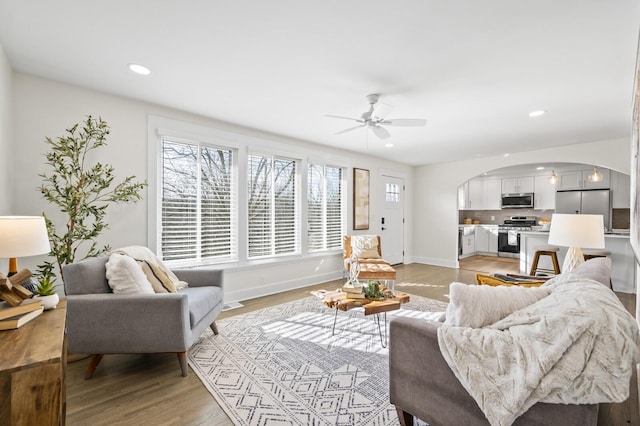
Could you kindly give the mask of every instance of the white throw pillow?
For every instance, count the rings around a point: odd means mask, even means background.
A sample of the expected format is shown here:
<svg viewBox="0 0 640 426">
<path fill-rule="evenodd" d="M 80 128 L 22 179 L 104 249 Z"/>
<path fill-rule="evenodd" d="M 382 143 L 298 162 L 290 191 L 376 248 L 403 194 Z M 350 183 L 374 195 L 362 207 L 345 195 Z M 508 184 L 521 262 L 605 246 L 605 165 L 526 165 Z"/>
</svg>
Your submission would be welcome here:
<svg viewBox="0 0 640 426">
<path fill-rule="evenodd" d="M 351 242 L 352 252 L 357 258 L 366 259 L 379 259 L 380 257 L 378 250 L 378 237 L 375 235 L 356 235 L 351 237 Z"/>
<path fill-rule="evenodd" d="M 132 258 L 122 254 L 114 253 L 109 256 L 109 260 L 106 264 L 106 275 L 109 285 L 112 289 L 114 294 L 155 294 L 154 290 L 143 271 L 140 265 Z"/>
<path fill-rule="evenodd" d="M 449 291 L 450 301 L 446 311 L 446 319 L 444 324 L 461 327 L 481 328 L 499 321 L 512 313 L 534 303 L 550 294 L 550 290 L 542 287 L 495 286 L 481 285 L 471 285 L 452 282 Z"/>
<path fill-rule="evenodd" d="M 188 283 L 184 281 L 179 280 L 177 276 L 147 247 L 143 246 L 129 246 L 121 248 L 112 251 L 112 253 L 120 253 L 125 254 L 139 261 L 145 261 L 150 263 L 157 267 L 158 270 L 162 271 L 173 284 L 176 290 L 179 290 L 188 287 Z"/>
</svg>

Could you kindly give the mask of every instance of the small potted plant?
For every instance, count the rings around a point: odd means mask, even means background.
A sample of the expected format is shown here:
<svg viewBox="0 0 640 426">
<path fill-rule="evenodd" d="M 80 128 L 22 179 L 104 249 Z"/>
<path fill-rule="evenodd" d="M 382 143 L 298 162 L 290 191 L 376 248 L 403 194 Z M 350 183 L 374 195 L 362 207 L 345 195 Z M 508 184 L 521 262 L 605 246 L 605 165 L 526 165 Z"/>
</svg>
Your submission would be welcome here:
<svg viewBox="0 0 640 426">
<path fill-rule="evenodd" d="M 59 297 L 56 291 L 57 284 L 55 284 L 56 278 L 53 272 L 54 265 L 50 262 L 46 262 L 38 267 L 37 282 L 35 286 L 35 291 L 36 295 L 35 298 L 40 300 L 45 310 L 54 309 L 59 302 Z"/>
</svg>

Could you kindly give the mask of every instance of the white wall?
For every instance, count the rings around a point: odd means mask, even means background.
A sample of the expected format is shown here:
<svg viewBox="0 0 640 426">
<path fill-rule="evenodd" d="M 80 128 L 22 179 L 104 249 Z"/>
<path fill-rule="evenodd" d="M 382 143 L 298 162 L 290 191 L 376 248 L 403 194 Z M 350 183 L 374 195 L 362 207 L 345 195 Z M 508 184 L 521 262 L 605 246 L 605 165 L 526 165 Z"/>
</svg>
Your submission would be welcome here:
<svg viewBox="0 0 640 426">
<path fill-rule="evenodd" d="M 11 167 L 9 147 L 12 136 L 12 116 L 11 111 L 12 89 L 12 72 L 4 51 L 0 44 L 0 215 L 7 215 L 11 213 L 11 203 L 10 190 L 11 184 L 10 180 L 11 172 Z"/>
<path fill-rule="evenodd" d="M 412 186 L 412 167 L 342 150 L 325 147 L 236 126 L 176 110 L 84 89 L 17 73 L 13 77 L 14 103 L 14 133 L 15 169 L 20 171 L 19 179 L 15 180 L 13 191 L 15 214 L 37 214 L 54 211 L 41 197 L 37 189 L 41 183 L 40 173 L 48 172 L 44 164 L 43 154 L 48 149 L 44 141 L 46 136 L 54 138 L 64 135 L 65 129 L 84 119 L 86 115 L 101 116 L 112 128 L 107 147 L 99 150 L 100 161 L 112 164 L 119 178 L 133 174 L 140 180 L 147 179 L 148 116 L 153 115 L 270 140 L 275 143 L 294 144 L 297 151 L 304 149 L 310 154 L 320 151 L 324 156 L 333 154 L 349 158 L 352 166 L 371 170 L 371 176 L 371 229 L 365 233 L 378 233 L 380 220 L 377 207 L 381 191 L 375 190 L 380 184 L 380 171 L 393 171 L 405 177 L 408 193 Z M 276 263 L 227 270 L 225 274 L 225 294 L 227 301 L 239 300 L 341 277 L 342 254 L 331 255 L 296 259 L 284 265 Z M 147 193 L 144 201 L 135 205 L 112 207 L 106 219 L 112 229 L 105 231 L 100 243 L 116 247 L 135 244 L 146 245 L 148 241 L 147 228 Z M 411 256 L 412 238 L 412 202 L 407 196 L 405 238 L 407 256 Z M 32 268 L 42 259 L 25 259 L 20 266 Z M 349 196 L 347 211 L 349 218 L 349 232 L 352 225 L 351 219 L 352 201 Z M 350 195 L 352 180 L 349 173 L 347 179 Z"/>
<path fill-rule="evenodd" d="M 413 258 L 408 261 L 451 267 L 457 267 L 457 236 L 458 228 L 457 189 L 464 182 L 485 172 L 513 165 L 558 162 L 593 164 L 615 170 L 630 175 L 631 142 L 627 138 L 607 141 L 567 146 L 515 154 L 505 157 L 501 156 L 417 167 L 414 171 L 413 200 L 415 217 L 422 218 L 414 223 L 414 235 Z"/>
<path fill-rule="evenodd" d="M 12 110 L 11 106 L 12 100 L 12 76 L 13 74 L 2 46 L 0 44 L 0 215 L 7 215 L 12 214 L 12 201 L 11 186 L 12 166 L 10 149 L 12 137 Z M 0 271 L 7 271 L 9 262 L 5 259 L 0 259 Z"/>
</svg>

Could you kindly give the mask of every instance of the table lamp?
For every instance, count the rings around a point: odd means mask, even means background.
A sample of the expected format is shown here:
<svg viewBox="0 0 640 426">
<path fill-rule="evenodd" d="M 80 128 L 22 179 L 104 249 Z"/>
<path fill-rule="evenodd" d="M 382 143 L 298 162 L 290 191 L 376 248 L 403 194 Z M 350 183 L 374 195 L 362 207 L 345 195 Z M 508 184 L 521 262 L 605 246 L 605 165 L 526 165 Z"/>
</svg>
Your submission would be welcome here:
<svg viewBox="0 0 640 426">
<path fill-rule="evenodd" d="M 45 254 L 50 252 L 50 244 L 44 217 L 40 216 L 0 216 L 0 258 L 9 258 L 9 271 L 8 276 L 14 275 L 17 271 L 17 258 Z"/>
<path fill-rule="evenodd" d="M 605 249 L 603 215 L 576 214 L 552 214 L 548 243 L 552 245 L 569 247 L 562 268 L 562 272 L 570 272 L 582 263 L 584 263 L 584 259 L 581 248 L 600 249 Z"/>
</svg>

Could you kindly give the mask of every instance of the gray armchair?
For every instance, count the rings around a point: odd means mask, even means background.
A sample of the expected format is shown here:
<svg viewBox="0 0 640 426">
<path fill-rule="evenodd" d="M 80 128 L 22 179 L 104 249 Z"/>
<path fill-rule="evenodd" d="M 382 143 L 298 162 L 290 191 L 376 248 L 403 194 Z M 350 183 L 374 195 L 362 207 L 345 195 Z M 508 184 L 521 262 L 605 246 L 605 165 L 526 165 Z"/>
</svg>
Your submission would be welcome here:
<svg viewBox="0 0 640 426">
<path fill-rule="evenodd" d="M 203 269 L 173 270 L 180 280 L 188 282 L 190 286 L 174 293 L 140 294 L 113 294 L 107 280 L 105 267 L 108 257 L 101 257 L 67 265 L 63 269 L 65 290 L 67 297 L 67 326 L 68 350 L 73 353 L 80 353 L 93 355 L 84 378 L 91 378 L 104 354 L 131 353 L 163 353 L 174 352 L 178 355 L 182 376 L 187 376 L 188 370 L 186 356 L 188 350 L 208 326 L 218 335 L 215 319 L 223 309 L 223 274 L 221 270 Z"/>
</svg>

